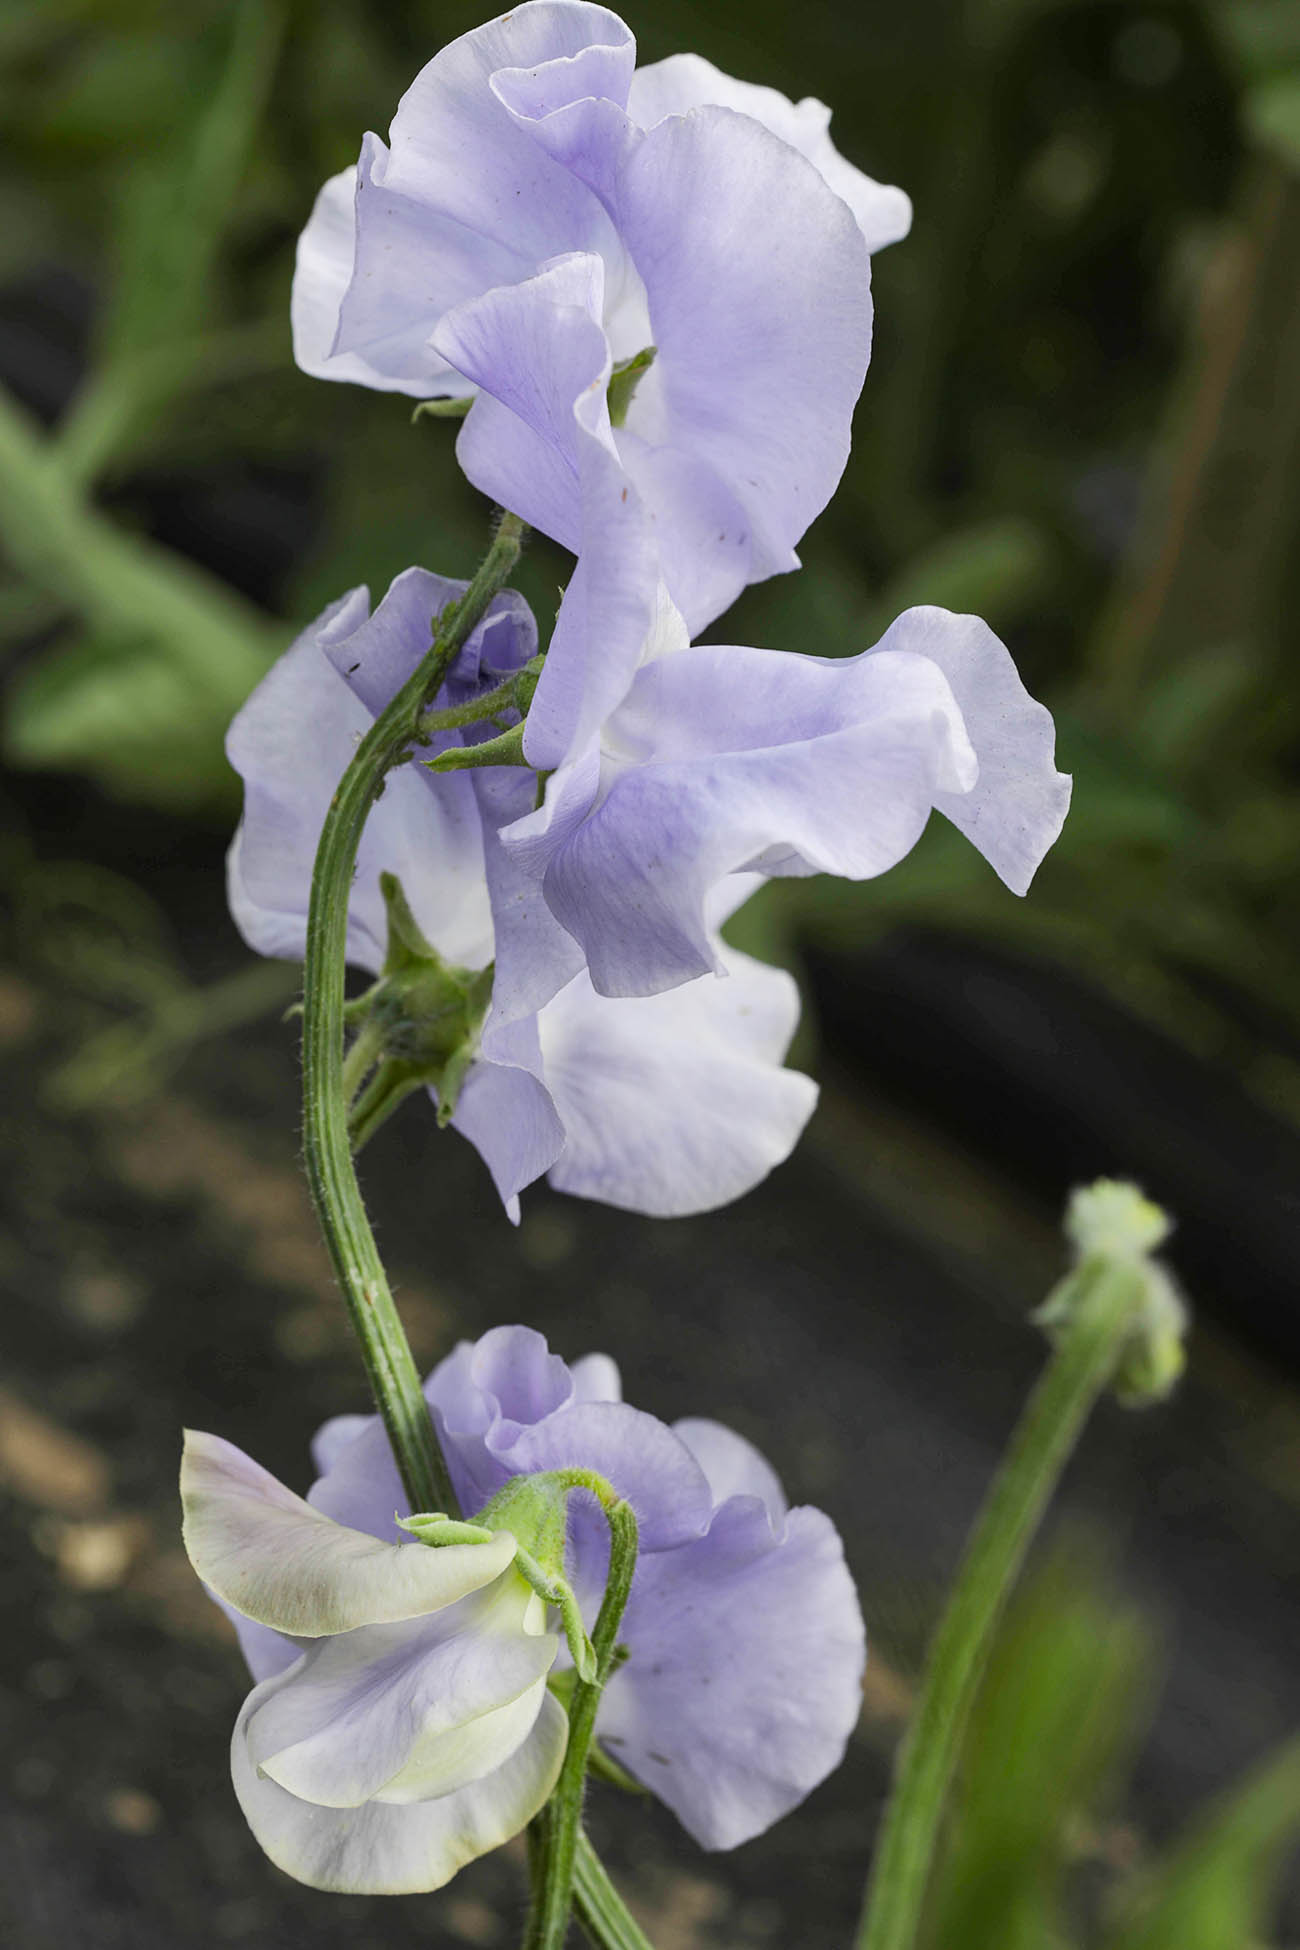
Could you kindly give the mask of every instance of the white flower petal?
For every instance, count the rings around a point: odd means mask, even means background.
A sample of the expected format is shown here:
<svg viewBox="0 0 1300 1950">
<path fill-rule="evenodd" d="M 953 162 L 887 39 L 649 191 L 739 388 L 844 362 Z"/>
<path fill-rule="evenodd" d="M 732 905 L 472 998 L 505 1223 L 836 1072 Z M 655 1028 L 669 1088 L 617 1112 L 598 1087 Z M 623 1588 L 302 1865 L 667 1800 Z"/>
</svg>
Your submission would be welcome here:
<svg viewBox="0 0 1300 1950">
<path fill-rule="evenodd" d="M 248 1727 L 259 1711 L 291 1678 L 287 1675 L 265 1682 L 250 1695 L 236 1725 L 232 1746 L 232 1774 L 239 1803 L 258 1843 L 278 1868 L 313 1888 L 356 1894 L 400 1894 L 432 1891 L 446 1885 L 461 1867 L 510 1839 L 530 1821 L 551 1794 L 563 1759 L 569 1723 L 561 1705 L 545 1692 L 532 1733 L 504 1765 L 473 1783 L 439 1799 L 403 1805 L 374 1801 L 353 1809 L 326 1809 L 297 1798 L 258 1771 L 248 1752 Z"/>
<path fill-rule="evenodd" d="M 316 1637 L 423 1616 L 454 1603 L 494 1581 L 514 1557 L 515 1541 L 504 1531 L 483 1544 L 431 1548 L 420 1544 L 392 1545 L 344 1527 L 322 1515 L 231 1444 L 216 1436 L 187 1431 L 181 1473 L 185 1545 L 198 1576 L 245 1616 L 293 1636 Z"/>
</svg>

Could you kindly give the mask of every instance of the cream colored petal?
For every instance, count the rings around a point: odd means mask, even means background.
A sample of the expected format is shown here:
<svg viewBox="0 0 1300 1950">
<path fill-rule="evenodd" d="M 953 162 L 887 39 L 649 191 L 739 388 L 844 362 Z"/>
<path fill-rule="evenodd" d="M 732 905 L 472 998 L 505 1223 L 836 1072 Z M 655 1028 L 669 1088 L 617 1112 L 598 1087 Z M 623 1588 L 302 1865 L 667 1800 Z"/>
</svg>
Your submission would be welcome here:
<svg viewBox="0 0 1300 1950">
<path fill-rule="evenodd" d="M 237 1722 L 232 1747 L 232 1772 L 236 1794 L 253 1834 L 269 1858 L 286 1873 L 317 1889 L 358 1894 L 397 1894 L 433 1891 L 445 1885 L 461 1867 L 513 1837 L 530 1821 L 550 1795 L 563 1760 L 568 1728 L 567 1716 L 552 1695 L 546 1693 L 531 1735 L 504 1765 L 473 1784 L 433 1801 L 397 1805 L 372 1801 L 356 1809 L 325 1809 L 300 1800 L 258 1772 L 248 1755 L 247 1726 L 262 1704 L 288 1680 L 285 1674 L 253 1690 Z"/>
<path fill-rule="evenodd" d="M 214 1591 L 248 1618 L 293 1636 L 317 1637 L 350 1631 L 363 1625 L 390 1623 L 434 1613 L 494 1581 L 514 1556 L 515 1540 L 505 1532 L 482 1544 L 431 1548 L 420 1544 L 392 1545 L 338 1524 L 317 1512 L 234 1446 L 215 1435 L 187 1431 L 180 1475 L 185 1545 L 196 1572 Z"/>
</svg>

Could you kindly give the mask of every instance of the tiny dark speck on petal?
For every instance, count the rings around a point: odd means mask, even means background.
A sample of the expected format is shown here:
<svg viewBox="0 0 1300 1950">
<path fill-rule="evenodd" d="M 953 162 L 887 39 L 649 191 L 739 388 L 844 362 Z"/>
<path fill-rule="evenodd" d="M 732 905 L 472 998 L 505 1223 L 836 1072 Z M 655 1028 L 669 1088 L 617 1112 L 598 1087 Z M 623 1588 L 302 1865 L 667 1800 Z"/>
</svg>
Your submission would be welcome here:
<svg viewBox="0 0 1300 1950">
<path fill-rule="evenodd" d="M 361 666 L 359 661 L 349 667 L 347 674 L 350 675 L 355 673 Z"/>
<path fill-rule="evenodd" d="M 670 1758 L 656 1752 L 650 1751 L 647 1757 L 658 1764 L 665 1766 L 672 1766 Z"/>
<path fill-rule="evenodd" d="M 620 501 L 626 503 L 628 496 L 628 488 L 625 486 L 621 492 Z"/>
</svg>

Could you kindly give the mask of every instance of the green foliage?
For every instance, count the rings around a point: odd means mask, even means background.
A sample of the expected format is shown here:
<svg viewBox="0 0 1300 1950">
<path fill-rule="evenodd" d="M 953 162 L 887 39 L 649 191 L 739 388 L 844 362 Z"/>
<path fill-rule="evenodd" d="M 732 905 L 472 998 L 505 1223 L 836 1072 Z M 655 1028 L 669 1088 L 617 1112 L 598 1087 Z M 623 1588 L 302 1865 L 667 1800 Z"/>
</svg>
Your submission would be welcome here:
<svg viewBox="0 0 1300 1950">
<path fill-rule="evenodd" d="M 1266 1938 L 1283 1861 L 1300 1836 L 1300 1741 L 1290 1741 L 1194 1822 L 1185 1839 L 1133 1871 L 1142 1842 L 1120 1813 L 1123 1786 L 1151 1708 L 1158 1673 L 1157 1642 L 1148 1618 L 1118 1595 L 1095 1552 L 1074 1542 L 1049 1558 L 1008 1616 L 968 1730 L 949 1846 L 931 1892 L 925 1941 L 935 1950 L 1227 1950 L 1247 1950 Z"/>
<path fill-rule="evenodd" d="M 1104 1950 L 1238 1950 L 1263 1940 L 1284 1855 L 1300 1837 L 1300 1740 L 1293 1740 L 1212 1809 L 1168 1860 L 1159 1866 L 1129 1906 L 1129 1916 L 1106 1941 Z"/>
<path fill-rule="evenodd" d="M 1072 1942 L 1066 1884 L 1129 1753 L 1151 1683 L 1153 1647 L 1149 1625 L 1084 1564 L 1062 1553 L 1048 1563 L 1014 1609 L 1002 1633 L 967 1736 L 953 1840 L 933 1894 L 929 1940 L 939 1950 L 1055 1950 Z"/>
</svg>

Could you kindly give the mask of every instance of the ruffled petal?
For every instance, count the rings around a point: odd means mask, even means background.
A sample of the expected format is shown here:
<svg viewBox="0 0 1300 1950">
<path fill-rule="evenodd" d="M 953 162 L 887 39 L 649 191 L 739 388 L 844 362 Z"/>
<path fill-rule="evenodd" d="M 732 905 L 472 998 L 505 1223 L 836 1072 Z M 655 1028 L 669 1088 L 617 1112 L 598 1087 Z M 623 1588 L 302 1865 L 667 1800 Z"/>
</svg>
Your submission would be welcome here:
<svg viewBox="0 0 1300 1950">
<path fill-rule="evenodd" d="M 911 202 L 902 190 L 872 180 L 838 153 L 829 135 L 830 109 L 813 97 L 795 103 L 777 90 L 729 77 L 697 54 L 683 53 L 637 69 L 628 97 L 628 113 L 643 128 L 652 127 L 663 119 L 709 105 L 723 106 L 750 116 L 806 157 L 849 207 L 871 253 L 905 237 L 911 225 Z"/>
<path fill-rule="evenodd" d="M 544 1691 L 533 1730 L 507 1762 L 492 1773 L 436 1800 L 402 1804 L 371 1801 L 358 1808 L 326 1809 L 297 1798 L 259 1772 L 249 1753 L 248 1727 L 276 1693 L 292 1681 L 290 1673 L 263 1683 L 250 1695 L 236 1725 L 232 1746 L 232 1776 L 241 1808 L 259 1845 L 278 1867 L 310 1887 L 354 1894 L 396 1894 L 426 1892 L 443 1887 L 461 1867 L 510 1839 L 522 1829 L 549 1797 L 559 1772 L 567 1740 L 568 1720 L 560 1703 Z"/>
<path fill-rule="evenodd" d="M 1008 650 L 983 620 L 931 607 L 909 609 L 892 624 L 878 647 L 879 652 L 898 650 L 928 657 L 943 671 L 955 695 L 979 763 L 979 777 L 970 792 L 938 792 L 936 807 L 979 849 L 1012 891 L 1023 896 L 1044 856 L 1059 835 L 1069 806 L 1072 783 L 1054 764 L 1055 727 L 1050 712 L 1027 693 Z"/>
<path fill-rule="evenodd" d="M 483 390 L 461 431 L 456 452 L 473 484 L 561 542 L 579 557 L 567 587 L 526 729 L 525 750 L 531 765 L 550 770 L 585 745 L 628 686 L 654 621 L 659 577 L 654 544 L 639 497 L 619 461 L 609 422 L 606 392 L 611 366 L 609 345 L 600 322 L 605 270 L 599 257 L 574 253 L 556 260 L 536 277 L 461 307 L 442 321 L 434 338 L 441 352 Z"/>
<path fill-rule="evenodd" d="M 519 1193 L 545 1172 L 563 1148 L 564 1128 L 542 1074 L 536 1025 L 532 1018 L 498 1029 L 486 1026 L 479 1053 L 461 1089 L 451 1124 L 479 1150 L 512 1222 L 519 1223 Z"/>
<path fill-rule="evenodd" d="M 396 1517 L 410 1513 L 408 1496 L 399 1476 L 389 1440 L 378 1414 L 356 1418 L 360 1425 L 350 1441 L 333 1453 L 309 1491 L 306 1499 L 311 1508 L 339 1524 L 387 1541 L 404 1544 L 407 1534 L 398 1527 Z"/>
<path fill-rule="evenodd" d="M 601 1742 L 675 1813 L 703 1848 L 730 1848 L 759 1834 L 792 1808 L 839 1763 L 859 1710 L 865 1639 L 858 1602 L 836 1531 L 824 1514 L 807 1508 L 792 1509 L 778 1537 L 759 1498 L 742 1495 L 721 1506 L 705 1538 L 641 1560 L 621 1632 L 632 1655 L 610 1680 L 602 1700 L 597 1729 Z"/>
<path fill-rule="evenodd" d="M 575 1466 L 597 1470 L 631 1504 L 638 1520 L 642 1551 L 661 1551 L 700 1534 L 708 1524 L 712 1501 L 705 1476 L 685 1445 L 659 1420 L 621 1402 L 583 1402 L 512 1434 L 508 1425 L 489 1430 L 485 1444 L 510 1476 Z"/>
<path fill-rule="evenodd" d="M 608 1000 L 581 975 L 542 1012 L 539 1024 L 547 1081 L 565 1130 L 565 1147 L 548 1175 L 555 1189 L 656 1216 L 679 1216 L 713 1209 L 745 1194 L 791 1153 L 816 1104 L 817 1090 L 811 1078 L 780 1067 L 800 1012 L 797 987 L 789 975 L 734 952 L 725 958 L 729 980 L 706 978 L 645 998 Z"/>
<path fill-rule="evenodd" d="M 506 1576 L 487 1592 L 466 1599 L 428 1620 L 365 1628 L 313 1644 L 285 1684 L 248 1724 L 248 1755 L 260 1771 L 300 1799 L 331 1808 L 354 1807 L 376 1796 L 396 1803 L 436 1798 L 496 1770 L 527 1737 L 540 1709 L 541 1692 L 558 1648 L 556 1636 L 540 1631 L 541 1602 L 516 1576 Z M 525 1614 L 532 1610 L 534 1631 L 525 1629 Z"/>
<path fill-rule="evenodd" d="M 738 1495 L 758 1497 L 776 1523 L 785 1517 L 788 1507 L 780 1481 L 772 1467 L 753 1445 L 726 1426 L 707 1419 L 683 1418 L 672 1425 L 674 1433 L 684 1442 L 705 1472 L 716 1505 Z"/>
<path fill-rule="evenodd" d="M 432 1549 L 422 1545 L 389 1545 L 332 1521 L 291 1492 L 236 1447 L 217 1436 L 187 1431 L 181 1473 L 185 1547 L 200 1578 L 243 1615 L 291 1636 L 316 1637 L 422 1616 L 454 1603 L 494 1581 L 514 1557 L 514 1539 L 503 1533 L 484 1543 Z"/>
<path fill-rule="evenodd" d="M 623 1399 L 621 1377 L 617 1365 L 611 1357 L 600 1353 L 593 1353 L 573 1363 L 571 1371 L 575 1400 L 619 1402 Z"/>
<path fill-rule="evenodd" d="M 721 553 L 732 565 L 733 596 L 748 582 L 798 566 L 793 546 L 832 495 L 848 458 L 851 415 L 869 363 L 872 319 L 868 252 L 851 212 L 811 164 L 761 124 L 726 107 L 703 107 L 662 121 L 629 150 L 617 187 L 617 228 L 644 284 L 657 362 L 627 414 L 627 433 L 706 466 L 742 509 L 747 531 L 742 542 L 729 528 L 694 539 L 689 554 Z M 720 611 L 705 616 L 681 595 L 690 565 L 685 537 L 672 549 L 660 533 L 659 548 L 665 578 L 693 633 Z M 673 496 L 673 476 L 666 464 L 653 482 L 646 472 L 635 477 L 652 516 L 665 530 Z"/>
<path fill-rule="evenodd" d="M 294 356 L 300 369 L 316 378 L 360 384 L 373 389 L 426 397 L 436 393 L 460 397 L 471 390 L 428 346 L 430 319 L 417 314 L 394 329 L 391 311 L 365 343 L 365 351 L 335 351 L 341 308 L 355 269 L 358 170 L 352 167 L 326 182 L 319 194 L 308 223 L 299 240 L 291 298 L 291 320 Z M 368 173 L 373 154 L 368 145 L 362 155 L 362 171 Z M 391 221 L 398 225 L 404 212 L 395 210 Z"/>
<path fill-rule="evenodd" d="M 431 617 L 463 587 L 415 568 L 398 577 L 372 616 L 365 589 L 355 590 L 325 611 L 280 659 L 237 714 L 227 738 L 227 756 L 245 783 L 244 815 L 227 863 L 231 912 L 248 943 L 261 953 L 299 959 L 303 953 L 313 863 L 321 826 L 337 784 L 373 714 L 347 681 L 374 665 L 387 673 L 410 657 L 405 675 L 429 646 Z M 375 973 L 382 966 L 388 930 L 378 877 L 384 869 L 399 875 L 418 920 L 449 959 L 477 967 L 491 957 L 491 920 L 484 879 L 481 826 L 472 787 L 464 776 L 433 780 L 416 766 L 404 766 L 391 773 L 363 833 L 349 909 L 348 958 Z"/>
<path fill-rule="evenodd" d="M 606 781 L 602 803 L 556 850 L 543 878 L 547 903 L 586 953 L 592 984 L 604 996 L 648 995 L 722 968 L 705 912 L 709 891 L 729 874 L 751 870 L 772 876 L 829 872 L 860 880 L 889 869 L 915 845 L 939 792 L 969 790 L 978 770 L 956 702 L 941 670 L 931 659 L 890 651 L 837 661 L 752 649 L 696 646 L 646 665 L 605 731 Z"/>
</svg>

